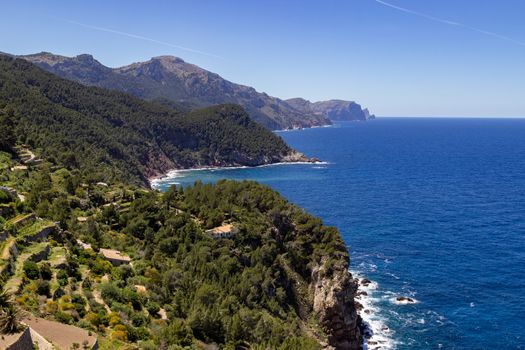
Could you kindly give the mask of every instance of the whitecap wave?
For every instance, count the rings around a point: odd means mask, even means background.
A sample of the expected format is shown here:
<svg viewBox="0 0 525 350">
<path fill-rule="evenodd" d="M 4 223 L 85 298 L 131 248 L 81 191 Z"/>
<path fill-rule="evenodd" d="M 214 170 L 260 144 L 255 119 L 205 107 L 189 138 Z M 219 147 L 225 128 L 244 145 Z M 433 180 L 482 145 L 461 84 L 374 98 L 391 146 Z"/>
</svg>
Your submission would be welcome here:
<svg viewBox="0 0 525 350">
<path fill-rule="evenodd" d="M 377 282 L 368 280 L 358 272 L 351 272 L 359 281 L 359 289 L 355 299 L 362 307 L 359 313 L 363 321 L 363 334 L 365 339 L 363 345 L 363 349 L 376 350 L 387 350 L 396 349 L 396 342 L 393 337 L 393 331 L 387 325 L 388 320 L 381 311 L 379 304 L 382 298 L 376 294 L 379 286 Z"/>
</svg>

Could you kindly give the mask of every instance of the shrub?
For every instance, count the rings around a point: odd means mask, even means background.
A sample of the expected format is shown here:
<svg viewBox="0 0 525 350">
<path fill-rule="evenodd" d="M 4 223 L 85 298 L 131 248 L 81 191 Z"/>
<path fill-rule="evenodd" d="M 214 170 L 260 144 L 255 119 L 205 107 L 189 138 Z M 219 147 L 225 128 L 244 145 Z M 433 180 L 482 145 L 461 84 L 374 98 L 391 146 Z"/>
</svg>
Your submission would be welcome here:
<svg viewBox="0 0 525 350">
<path fill-rule="evenodd" d="M 46 262 L 47 263 L 43 263 L 40 267 L 40 274 L 41 278 L 48 281 L 51 280 L 53 274 L 51 268 L 50 264 Z"/>
<path fill-rule="evenodd" d="M 73 319 L 74 318 L 70 315 L 66 313 L 59 311 L 56 313 L 55 314 L 55 319 L 59 322 L 63 323 L 68 324 L 72 323 Z"/>
<path fill-rule="evenodd" d="M 40 279 L 36 283 L 36 292 L 40 295 L 50 296 L 50 285 L 49 281 Z"/>
<path fill-rule="evenodd" d="M 58 283 L 62 286 L 64 286 L 68 284 L 68 275 L 64 270 L 60 270 L 57 274 L 57 279 Z"/>
<path fill-rule="evenodd" d="M 27 278 L 33 280 L 37 280 L 40 276 L 40 271 L 38 266 L 35 262 L 31 261 L 25 261 L 23 267 L 24 272 Z"/>
</svg>

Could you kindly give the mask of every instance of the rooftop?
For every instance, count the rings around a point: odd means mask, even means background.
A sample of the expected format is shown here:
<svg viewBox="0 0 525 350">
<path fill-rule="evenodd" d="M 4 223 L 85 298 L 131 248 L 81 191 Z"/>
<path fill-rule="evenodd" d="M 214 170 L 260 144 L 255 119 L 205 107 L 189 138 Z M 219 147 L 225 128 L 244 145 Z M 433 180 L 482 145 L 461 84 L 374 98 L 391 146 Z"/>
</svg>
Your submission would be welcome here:
<svg viewBox="0 0 525 350">
<path fill-rule="evenodd" d="M 131 260 L 132 259 L 128 256 L 122 255 L 120 251 L 116 250 L 109 249 L 105 249 L 101 248 L 100 252 L 105 258 L 110 259 L 123 261 L 130 262 Z"/>
<path fill-rule="evenodd" d="M 49 341 L 59 349 L 68 350 L 73 348 L 73 344 L 76 343 L 81 346 L 87 341 L 88 348 L 92 348 L 97 341 L 97 335 L 92 335 L 86 330 L 77 327 L 56 322 L 32 316 L 23 320 L 25 324 Z"/>
<path fill-rule="evenodd" d="M 208 234 L 217 235 L 223 235 L 232 233 L 232 232 L 234 228 L 232 224 L 223 224 L 223 225 L 210 229 L 206 231 Z"/>
</svg>

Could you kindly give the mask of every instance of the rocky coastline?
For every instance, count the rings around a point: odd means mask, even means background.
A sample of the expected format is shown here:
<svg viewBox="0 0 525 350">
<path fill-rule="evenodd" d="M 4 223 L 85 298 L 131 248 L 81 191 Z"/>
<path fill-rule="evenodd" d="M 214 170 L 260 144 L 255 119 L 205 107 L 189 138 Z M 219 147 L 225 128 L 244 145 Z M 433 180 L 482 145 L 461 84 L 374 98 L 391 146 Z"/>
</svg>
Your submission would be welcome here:
<svg viewBox="0 0 525 350">
<path fill-rule="evenodd" d="M 213 170 L 226 169 L 252 168 L 286 164 L 322 164 L 323 162 L 319 159 L 315 157 L 306 157 L 303 153 L 293 150 L 290 153 L 282 157 L 277 161 L 269 159 L 262 159 L 260 163 L 252 164 L 246 164 L 234 162 L 235 163 L 220 162 L 210 165 L 202 165 L 198 164 L 190 166 L 183 166 L 167 167 L 165 171 L 162 171 L 151 169 L 149 173 L 148 180 L 150 187 L 155 187 L 155 184 L 164 179 L 172 177 L 176 173 L 184 171 Z"/>
</svg>

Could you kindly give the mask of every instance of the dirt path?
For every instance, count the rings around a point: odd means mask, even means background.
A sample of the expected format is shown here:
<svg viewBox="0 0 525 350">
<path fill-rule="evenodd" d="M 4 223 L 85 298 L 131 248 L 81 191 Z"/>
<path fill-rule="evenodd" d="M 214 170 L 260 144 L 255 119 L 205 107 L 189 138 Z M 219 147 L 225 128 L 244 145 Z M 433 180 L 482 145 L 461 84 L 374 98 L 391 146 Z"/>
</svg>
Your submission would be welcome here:
<svg viewBox="0 0 525 350">
<path fill-rule="evenodd" d="M 96 302 L 104 306 L 107 312 L 109 313 L 112 311 L 102 298 L 99 290 L 93 289 L 92 293 L 94 298 Z"/>
<path fill-rule="evenodd" d="M 9 237 L 11 238 L 8 238 L 8 241 L 3 250 L 1 254 L 0 259 L 4 260 L 8 260 L 9 259 L 11 255 L 10 251 L 11 247 L 15 244 L 15 241 L 13 237 Z"/>
<path fill-rule="evenodd" d="M 33 254 L 29 253 L 24 253 L 19 256 L 16 261 L 15 268 L 15 272 L 12 278 L 11 278 L 7 281 L 5 285 L 6 289 L 12 293 L 17 293 L 20 286 L 22 282 L 23 270 L 23 268 L 24 262 Z"/>
</svg>

